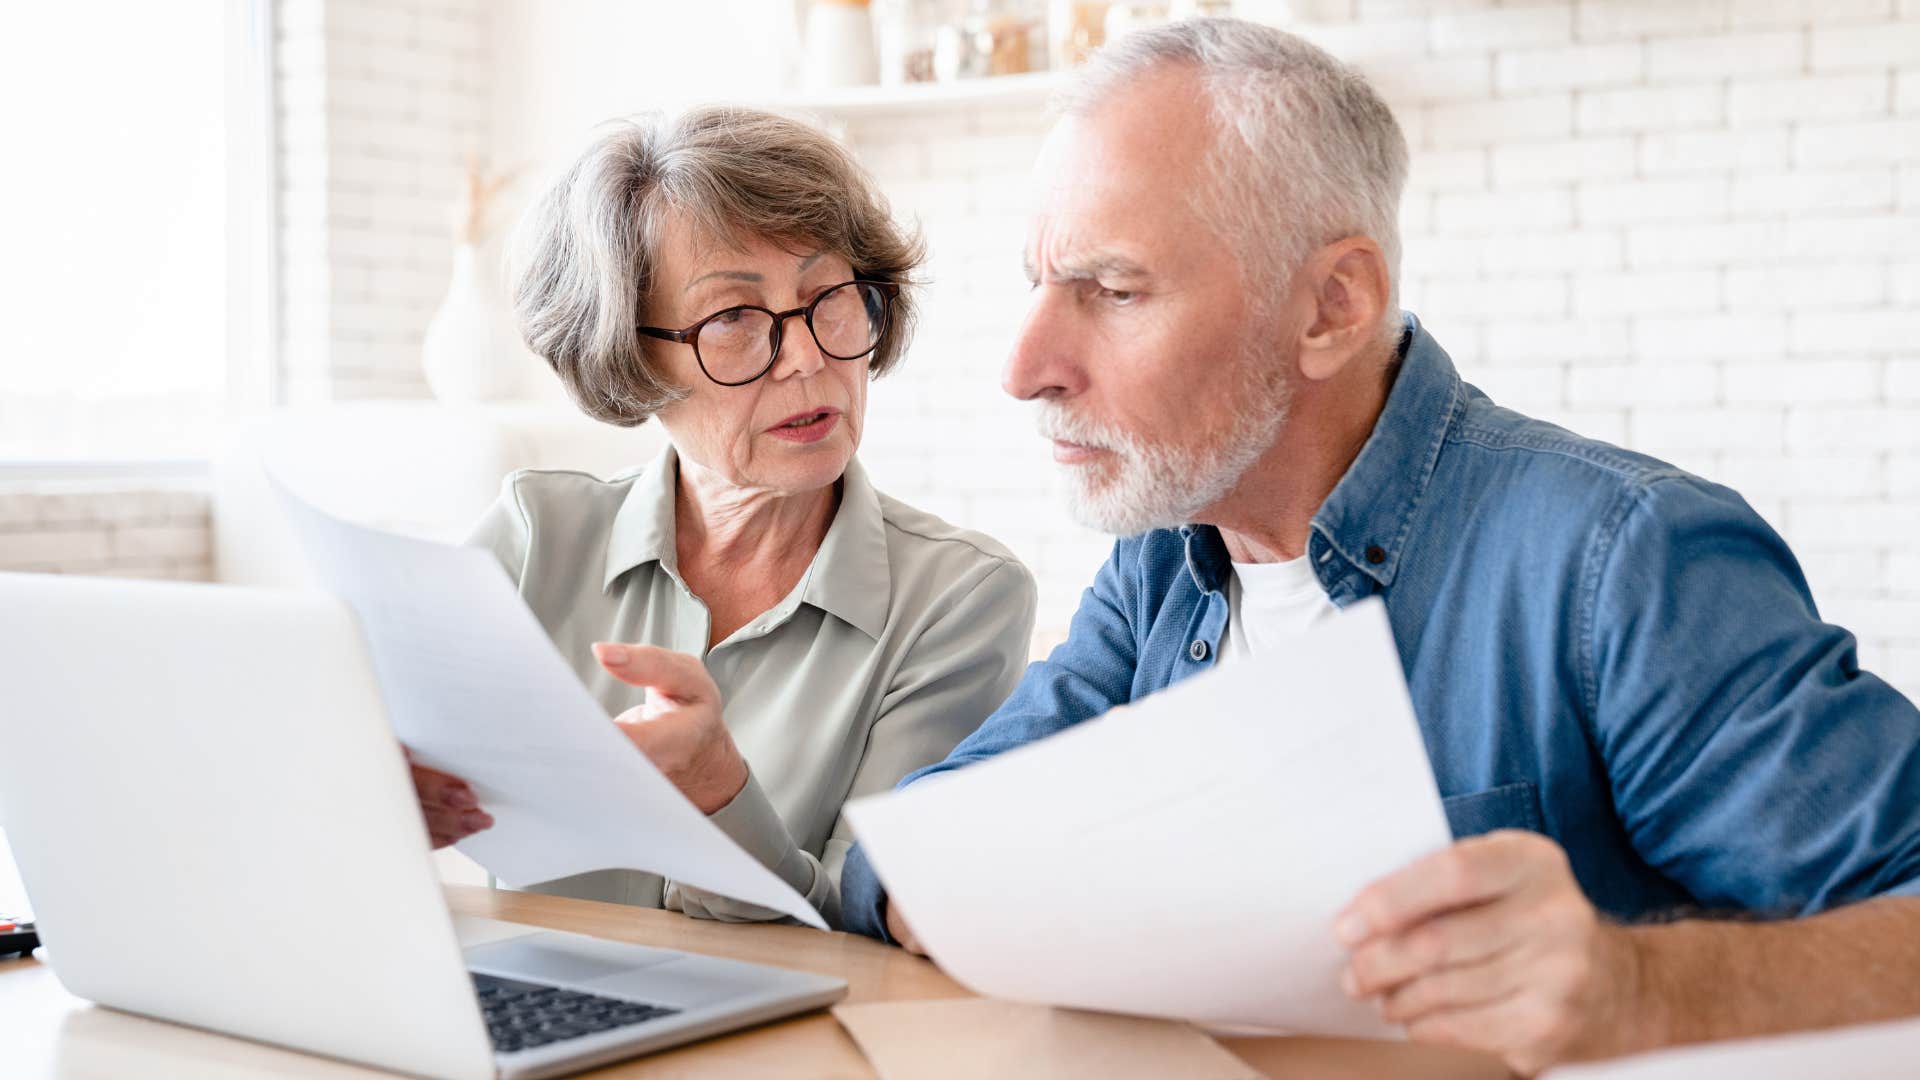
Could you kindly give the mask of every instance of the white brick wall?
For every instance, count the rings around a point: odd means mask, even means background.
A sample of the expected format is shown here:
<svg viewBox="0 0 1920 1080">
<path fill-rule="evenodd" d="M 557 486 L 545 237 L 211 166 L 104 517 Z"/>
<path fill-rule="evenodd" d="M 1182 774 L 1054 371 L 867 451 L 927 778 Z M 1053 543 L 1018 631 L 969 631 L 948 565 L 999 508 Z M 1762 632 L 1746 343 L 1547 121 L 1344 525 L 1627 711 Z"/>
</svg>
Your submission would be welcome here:
<svg viewBox="0 0 1920 1080">
<path fill-rule="evenodd" d="M 485 151 L 486 75 L 485 50 L 488 4 L 477 0 L 277 0 L 277 74 L 281 223 L 282 387 L 289 402 L 424 395 L 419 351 L 424 329 L 447 286 L 452 247 L 452 204 L 461 186 L 466 155 Z"/>
<path fill-rule="evenodd" d="M 1293 0 L 1298 29 L 1365 70 L 1398 112 L 1416 162 L 1404 210 L 1403 294 L 1474 381 L 1507 403 L 1592 435 L 1641 448 L 1736 486 L 1795 544 L 1825 613 L 1861 633 L 1864 662 L 1920 696 L 1920 290 L 1920 7 L 1904 0 Z M 484 143 L 521 81 L 572 77 L 540 68 L 489 85 L 516 41 L 489 25 L 502 11 L 483 0 L 279 0 L 285 377 L 294 399 L 419 394 L 418 338 L 446 282 L 446 208 L 466 150 Z M 902 373 L 875 386 L 864 459 L 892 494 L 1001 537 L 1040 577 L 1043 630 L 1062 627 L 1109 542 L 1066 521 L 1029 414 L 998 391 L 998 371 L 1026 302 L 1019 266 L 1027 171 L 1047 123 L 1037 108 L 997 106 L 850 120 L 844 133 L 905 213 L 922 221 L 934 251 L 921 334 Z M 574 135 L 661 92 L 637 69 L 630 78 L 588 74 L 553 98 L 556 115 L 517 116 L 512 157 L 557 122 Z M 74 551 L 114 553 L 120 540 L 62 528 Z M 185 539 L 159 531 L 124 548 L 163 551 Z M 540 20 L 544 7 L 523 3 L 512 18 Z M 1248 15 L 1283 6 L 1243 0 Z"/>
<path fill-rule="evenodd" d="M 0 571 L 73 573 L 128 577 L 208 580 L 211 575 L 211 538 L 208 495 L 194 486 L 156 487 L 146 483 L 59 483 L 49 482 L 0 486 Z"/>
<path fill-rule="evenodd" d="M 1920 11 L 1885 0 L 1612 0 L 1497 3 L 1492 0 L 1360 0 L 1311 6 L 1318 20 L 1296 28 L 1361 66 L 1397 110 L 1415 155 L 1405 214 L 1404 295 L 1472 379 L 1509 405 L 1653 453 L 1738 487 L 1796 546 L 1825 614 L 1861 634 L 1863 662 L 1920 696 L 1920 346 L 1920 51 Z M 905 370 L 876 388 L 865 456 L 882 485 L 896 495 L 1000 536 L 1040 575 L 1043 628 L 1060 628 L 1108 545 L 1068 524 L 1049 487 L 1047 460 L 1026 413 L 997 390 L 997 368 L 1025 304 L 1017 265 L 1023 225 L 1011 204 L 1045 126 L 1035 111 L 995 109 L 851 121 L 846 134 L 906 214 L 923 220 L 934 252 L 926 320 Z"/>
</svg>

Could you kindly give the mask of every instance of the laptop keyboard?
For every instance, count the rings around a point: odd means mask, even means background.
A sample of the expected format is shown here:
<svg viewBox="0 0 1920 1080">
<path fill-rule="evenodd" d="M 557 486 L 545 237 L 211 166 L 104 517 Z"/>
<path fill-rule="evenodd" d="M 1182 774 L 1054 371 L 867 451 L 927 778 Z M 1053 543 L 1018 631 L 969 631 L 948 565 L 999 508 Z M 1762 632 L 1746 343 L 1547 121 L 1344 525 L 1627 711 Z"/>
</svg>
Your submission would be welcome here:
<svg viewBox="0 0 1920 1080">
<path fill-rule="evenodd" d="M 676 1014 L 680 1010 L 470 972 L 494 1047 L 500 1052 L 515 1052 L 597 1032 L 628 1026 Z"/>
</svg>

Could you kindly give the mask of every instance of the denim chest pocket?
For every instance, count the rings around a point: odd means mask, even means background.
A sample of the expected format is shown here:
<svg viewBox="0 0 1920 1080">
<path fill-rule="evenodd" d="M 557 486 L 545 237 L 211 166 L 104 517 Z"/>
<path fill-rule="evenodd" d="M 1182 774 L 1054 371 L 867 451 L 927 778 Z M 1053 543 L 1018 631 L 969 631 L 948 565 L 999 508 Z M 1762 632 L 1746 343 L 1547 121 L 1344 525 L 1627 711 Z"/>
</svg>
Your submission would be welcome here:
<svg viewBox="0 0 1920 1080">
<path fill-rule="evenodd" d="M 1501 829 L 1522 829 L 1537 832 L 1544 832 L 1537 786 L 1529 782 L 1518 782 L 1495 787 L 1484 791 L 1443 798 L 1443 808 L 1455 840 L 1478 835 Z"/>
</svg>

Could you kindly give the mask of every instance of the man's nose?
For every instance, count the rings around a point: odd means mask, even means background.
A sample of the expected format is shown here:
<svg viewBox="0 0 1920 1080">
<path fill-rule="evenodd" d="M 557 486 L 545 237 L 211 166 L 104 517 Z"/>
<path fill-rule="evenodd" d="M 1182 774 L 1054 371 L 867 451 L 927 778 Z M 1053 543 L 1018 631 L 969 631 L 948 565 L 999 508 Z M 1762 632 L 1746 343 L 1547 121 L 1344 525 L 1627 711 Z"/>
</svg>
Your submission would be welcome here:
<svg viewBox="0 0 1920 1080">
<path fill-rule="evenodd" d="M 1043 285 L 1035 290 L 1033 302 L 1015 340 L 1003 371 L 1002 386 L 1006 393 L 1020 400 L 1071 395 L 1083 388 L 1081 367 L 1075 360 L 1075 336 L 1056 294 L 1062 290 L 1052 290 Z"/>
</svg>

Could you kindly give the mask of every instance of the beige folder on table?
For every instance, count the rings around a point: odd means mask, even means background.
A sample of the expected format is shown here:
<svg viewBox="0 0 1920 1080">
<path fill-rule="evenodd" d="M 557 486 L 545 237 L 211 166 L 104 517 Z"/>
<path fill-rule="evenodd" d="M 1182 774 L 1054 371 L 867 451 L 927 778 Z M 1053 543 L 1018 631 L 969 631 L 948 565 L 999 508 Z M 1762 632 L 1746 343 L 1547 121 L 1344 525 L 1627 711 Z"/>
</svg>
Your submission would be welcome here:
<svg viewBox="0 0 1920 1080">
<path fill-rule="evenodd" d="M 839 1005 L 832 1010 L 883 1080 L 968 1080 L 988 1076 L 1003 1080 L 1118 1080 L 1177 1077 L 1187 1080 L 1254 1080 L 1260 1075 L 1199 1030 L 1182 1022 L 1070 1010 L 983 998 Z"/>
</svg>

